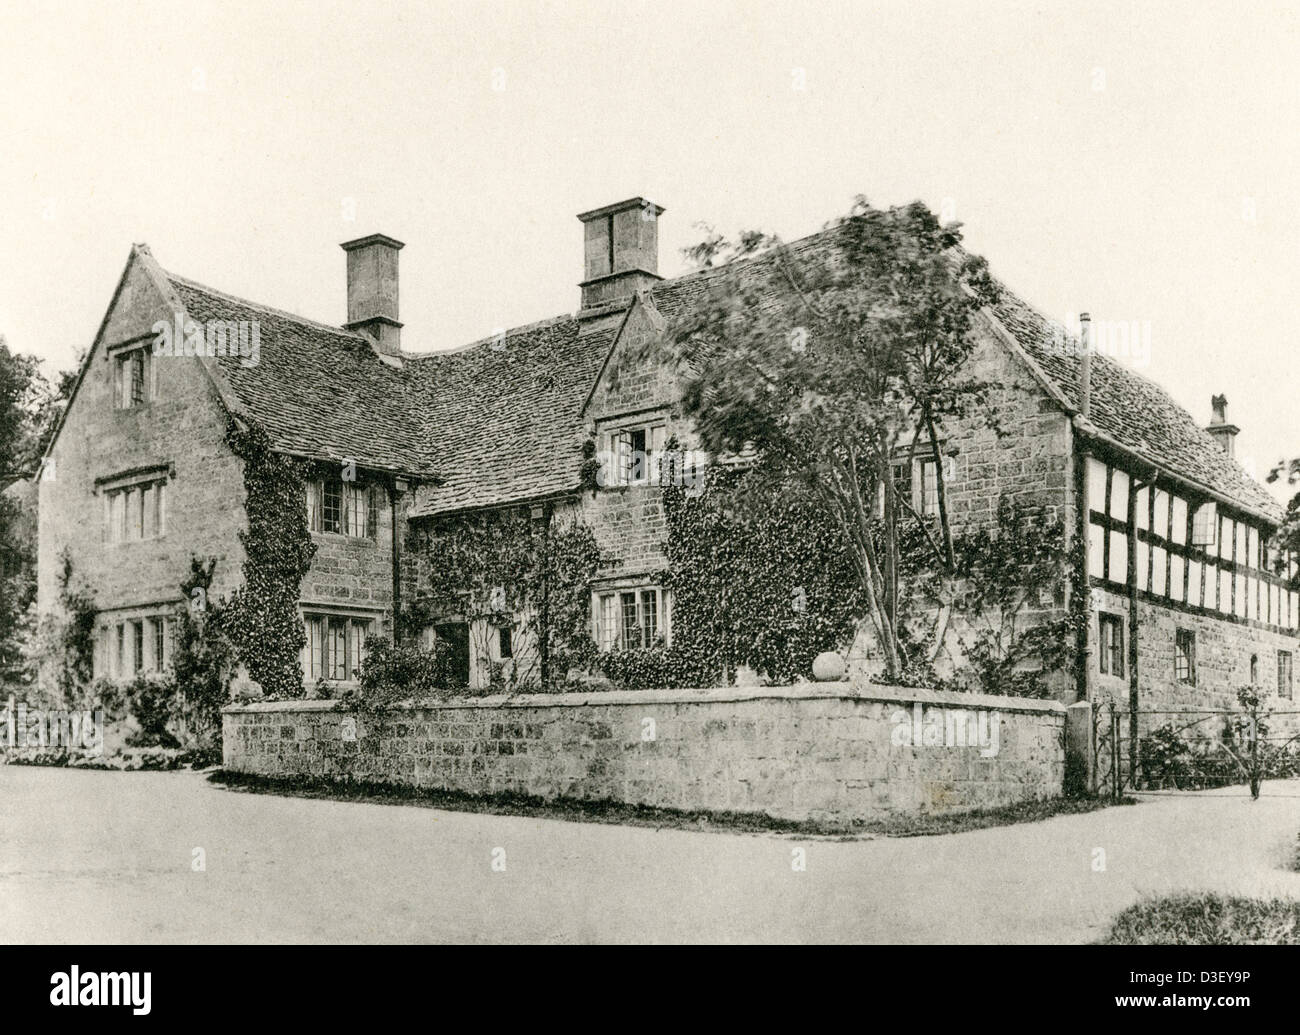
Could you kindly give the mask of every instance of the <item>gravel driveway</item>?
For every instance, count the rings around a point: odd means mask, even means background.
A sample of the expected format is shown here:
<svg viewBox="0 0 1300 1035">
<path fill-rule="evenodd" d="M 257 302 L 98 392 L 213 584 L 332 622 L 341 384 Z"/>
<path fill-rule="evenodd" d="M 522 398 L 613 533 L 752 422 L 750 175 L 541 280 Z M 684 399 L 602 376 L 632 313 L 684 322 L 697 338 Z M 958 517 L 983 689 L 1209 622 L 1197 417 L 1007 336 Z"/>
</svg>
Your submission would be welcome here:
<svg viewBox="0 0 1300 1035">
<path fill-rule="evenodd" d="M 1014 826 L 923 838 L 840 841 L 801 837 L 665 830 L 438 811 L 419 807 L 288 798 L 228 791 L 193 773 L 114 773 L 0 766 L 0 939 L 6 942 L 979 942 L 1076 942 L 1096 939 L 1111 916 L 1146 892 L 1193 889 L 1300 896 L 1300 874 L 1286 869 L 1300 834 L 1300 780 L 1267 784 L 1264 798 L 1253 804 L 1243 789 L 1149 797 L 1141 804 Z M 792 868 L 796 848 L 805 852 L 806 870 Z"/>
</svg>

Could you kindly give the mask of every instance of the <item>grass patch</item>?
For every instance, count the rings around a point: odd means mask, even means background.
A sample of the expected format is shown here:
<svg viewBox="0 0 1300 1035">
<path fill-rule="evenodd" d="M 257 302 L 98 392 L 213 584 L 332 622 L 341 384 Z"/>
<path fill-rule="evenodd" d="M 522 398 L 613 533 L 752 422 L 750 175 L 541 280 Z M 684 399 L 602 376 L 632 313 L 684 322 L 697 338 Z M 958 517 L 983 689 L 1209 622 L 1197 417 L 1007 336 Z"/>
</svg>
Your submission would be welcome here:
<svg viewBox="0 0 1300 1035">
<path fill-rule="evenodd" d="M 308 777 L 269 777 L 219 770 L 208 776 L 209 781 L 237 791 L 345 801 L 410 805 L 454 811 L 660 828 L 799 835 L 851 837 L 867 835 L 901 837 L 934 835 L 1041 820 L 1057 815 L 1089 812 L 1107 806 L 1108 801 L 1057 798 L 947 815 L 898 815 L 870 821 L 788 820 L 753 812 L 686 810 L 623 803 L 610 800 L 550 799 L 513 792 L 479 795 L 460 791 Z M 1132 805 L 1137 799 L 1127 798 L 1123 803 Z"/>
<path fill-rule="evenodd" d="M 1109 932 L 1100 944 L 1123 945 L 1295 945 L 1300 944 L 1300 901 L 1285 899 L 1259 899 L 1202 893 L 1187 893 L 1150 899 L 1128 908 L 1116 917 Z"/>
</svg>

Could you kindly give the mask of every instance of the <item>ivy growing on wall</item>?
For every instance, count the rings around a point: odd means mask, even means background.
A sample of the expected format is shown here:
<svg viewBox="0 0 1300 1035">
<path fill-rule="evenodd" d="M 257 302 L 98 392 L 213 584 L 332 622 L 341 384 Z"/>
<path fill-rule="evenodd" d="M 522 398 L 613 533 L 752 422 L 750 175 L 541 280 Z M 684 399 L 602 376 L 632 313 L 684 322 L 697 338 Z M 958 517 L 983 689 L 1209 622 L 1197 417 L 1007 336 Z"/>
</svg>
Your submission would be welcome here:
<svg viewBox="0 0 1300 1035">
<path fill-rule="evenodd" d="M 28 655 L 29 665 L 38 672 L 37 689 L 54 693 L 50 704 L 74 708 L 84 702 L 85 691 L 93 679 L 96 608 L 93 593 L 87 589 L 76 575 L 70 554 L 65 550 L 61 555 L 58 576 L 59 613 L 44 616 L 38 624 Z"/>
<path fill-rule="evenodd" d="M 865 606 L 853 562 L 837 529 L 827 523 L 806 491 L 795 485 L 756 501 L 757 482 L 750 473 L 715 467 L 704 477 L 702 486 L 665 485 L 662 490 L 666 523 L 667 582 L 673 594 L 673 646 L 663 650 L 660 677 L 670 686 L 707 685 L 730 681 L 743 664 L 781 683 L 809 673 L 816 654 L 848 644 Z M 602 666 L 614 679 L 634 685 L 629 659 L 606 657 Z"/>
<path fill-rule="evenodd" d="M 237 656 L 268 699 L 303 697 L 301 654 L 306 635 L 298 611 L 301 581 L 307 572 L 316 549 L 308 528 L 304 500 L 304 482 L 300 463 L 274 451 L 265 432 L 254 423 L 242 427 L 230 419 L 225 442 L 242 460 L 248 528 L 238 533 L 246 555 L 242 569 L 245 581 L 225 606 L 222 623 Z"/>
<path fill-rule="evenodd" d="M 563 683 L 570 669 L 588 667 L 596 652 L 590 634 L 590 584 L 601 558 L 592 530 L 578 519 L 555 520 L 548 514 L 534 519 L 526 507 L 452 516 L 409 530 L 407 548 L 429 559 L 426 579 L 405 609 L 401 626 L 407 636 L 440 619 L 456 616 L 469 623 L 480 640 L 502 626 L 510 628 L 516 651 L 510 665 L 493 670 L 494 690 Z M 472 638 L 470 649 L 481 658 L 488 657 L 488 644 Z"/>
<path fill-rule="evenodd" d="M 172 654 L 172 674 L 177 690 L 181 711 L 180 718 L 186 728 L 199 742 L 221 748 L 221 708 L 228 702 L 232 648 L 225 631 L 225 622 L 228 616 L 226 605 L 212 601 L 210 594 L 216 562 L 215 558 L 204 560 L 194 557 L 188 574 L 179 586 L 185 601 L 175 613 L 176 628 Z"/>
<path fill-rule="evenodd" d="M 699 492 L 672 483 L 662 488 L 667 530 L 665 548 L 670 566 L 665 581 L 673 593 L 673 645 L 601 654 L 598 667 L 618 685 L 633 688 L 719 685 L 734 680 L 737 667 L 744 664 L 776 683 L 809 676 L 817 653 L 846 648 L 856 636 L 864 612 L 859 579 L 841 534 L 797 484 L 774 490 L 770 472 L 713 467 Z M 1068 549 L 1063 524 L 1038 510 L 1001 499 L 995 526 L 954 532 L 954 570 L 937 571 L 916 527 L 900 536 L 900 637 L 904 658 L 898 680 L 907 685 L 1040 697 L 1048 695 L 1050 677 L 1066 665 L 1074 648 L 1077 623 L 1087 620 L 1086 602 L 1067 609 L 1064 592 L 1078 566 L 1077 545 Z M 952 649 L 948 666 L 935 665 L 944 645 Z"/>
<path fill-rule="evenodd" d="M 1078 542 L 1068 545 L 1064 523 L 1038 509 L 1001 496 L 998 501 L 994 526 L 957 530 L 953 536 L 954 568 L 944 573 L 924 564 L 925 551 L 904 541 L 900 554 L 910 654 L 930 685 L 995 694 L 1035 697 L 1050 696 L 1049 677 L 1065 668 L 1073 653 L 1080 621 L 1087 622 L 1086 598 L 1074 593 L 1068 609 L 1064 593 L 1078 569 Z M 951 634 L 958 648 L 957 669 L 942 679 L 935 674 L 932 665 Z"/>
</svg>

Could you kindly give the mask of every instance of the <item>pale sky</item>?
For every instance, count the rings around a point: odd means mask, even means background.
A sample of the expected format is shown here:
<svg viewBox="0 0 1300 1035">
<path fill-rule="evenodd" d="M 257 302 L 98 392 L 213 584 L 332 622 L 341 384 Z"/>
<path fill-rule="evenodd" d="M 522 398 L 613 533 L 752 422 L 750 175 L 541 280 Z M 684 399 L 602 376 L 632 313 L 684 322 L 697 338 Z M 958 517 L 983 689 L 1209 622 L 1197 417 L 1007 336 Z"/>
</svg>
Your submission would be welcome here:
<svg viewBox="0 0 1300 1035">
<path fill-rule="evenodd" d="M 0 329 L 13 349 L 44 356 L 51 376 L 93 337 L 134 241 L 147 241 L 163 267 L 226 291 L 334 324 L 345 319 L 344 240 L 379 231 L 401 239 L 403 347 L 418 350 L 454 347 L 507 327 L 576 310 L 582 269 L 580 211 L 641 194 L 660 204 L 660 273 L 676 274 L 702 219 L 729 233 L 750 227 L 797 238 L 845 211 L 857 192 L 881 206 L 918 199 L 966 224 L 967 241 L 1015 291 L 1057 320 L 1077 311 L 1151 327 L 1148 374 L 1206 423 L 1211 393 L 1226 393 L 1242 459 L 1262 474 L 1280 456 L 1300 454 L 1300 340 L 1292 314 L 1300 256 L 1300 15 L 1282 3 L 707 3 L 461 3 L 34 4 L 0 13 L 2 241 L 0 245 Z"/>
</svg>

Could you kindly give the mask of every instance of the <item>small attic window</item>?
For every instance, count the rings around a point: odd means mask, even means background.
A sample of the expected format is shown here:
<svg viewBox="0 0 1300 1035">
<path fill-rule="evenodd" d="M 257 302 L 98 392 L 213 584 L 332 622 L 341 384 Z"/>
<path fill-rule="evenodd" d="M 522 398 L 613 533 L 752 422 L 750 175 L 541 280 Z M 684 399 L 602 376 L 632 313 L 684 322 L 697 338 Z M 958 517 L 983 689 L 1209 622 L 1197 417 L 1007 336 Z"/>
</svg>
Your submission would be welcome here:
<svg viewBox="0 0 1300 1035">
<path fill-rule="evenodd" d="M 145 346 L 117 354 L 112 357 L 113 371 L 113 391 L 114 409 L 127 409 L 145 405 L 153 397 L 151 353 L 149 347 Z"/>
</svg>

